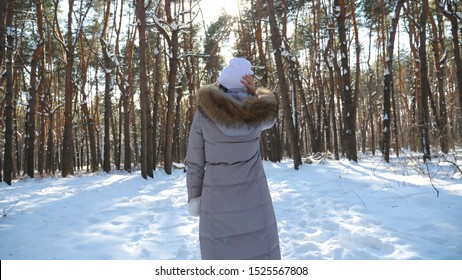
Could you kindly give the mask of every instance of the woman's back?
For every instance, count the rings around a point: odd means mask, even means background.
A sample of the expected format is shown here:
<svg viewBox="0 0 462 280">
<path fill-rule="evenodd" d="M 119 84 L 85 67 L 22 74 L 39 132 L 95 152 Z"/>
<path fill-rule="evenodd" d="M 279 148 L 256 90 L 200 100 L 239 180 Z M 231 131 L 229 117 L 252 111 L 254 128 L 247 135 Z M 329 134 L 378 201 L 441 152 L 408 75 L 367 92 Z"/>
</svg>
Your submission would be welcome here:
<svg viewBox="0 0 462 280">
<path fill-rule="evenodd" d="M 261 160 L 259 141 L 262 130 L 269 128 L 273 125 L 277 116 L 278 105 L 276 97 L 271 91 L 261 88 L 256 90 L 252 78 L 248 75 L 252 73 L 250 64 L 246 59 L 231 59 L 229 65 L 222 71 L 218 80 L 220 85 L 210 85 L 201 88 L 198 93 L 197 110 L 191 127 L 186 161 L 187 173 L 188 201 L 201 196 L 199 233 L 202 259 L 280 259 L 279 241 L 276 220 L 266 177 Z"/>
</svg>

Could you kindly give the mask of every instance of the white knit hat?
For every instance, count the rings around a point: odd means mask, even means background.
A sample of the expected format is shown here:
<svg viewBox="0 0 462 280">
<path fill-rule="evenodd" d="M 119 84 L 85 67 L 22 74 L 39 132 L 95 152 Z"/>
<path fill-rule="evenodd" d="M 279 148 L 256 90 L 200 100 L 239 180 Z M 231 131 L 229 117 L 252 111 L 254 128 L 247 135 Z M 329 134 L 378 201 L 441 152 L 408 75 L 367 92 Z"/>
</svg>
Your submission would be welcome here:
<svg viewBox="0 0 462 280">
<path fill-rule="evenodd" d="M 247 60 L 243 58 L 232 58 L 227 66 L 223 69 L 218 78 L 218 82 L 223 86 L 228 89 L 242 89 L 246 90 L 246 87 L 240 82 L 242 79 L 242 75 L 253 74 L 253 72 L 251 69 L 251 63 Z"/>
</svg>

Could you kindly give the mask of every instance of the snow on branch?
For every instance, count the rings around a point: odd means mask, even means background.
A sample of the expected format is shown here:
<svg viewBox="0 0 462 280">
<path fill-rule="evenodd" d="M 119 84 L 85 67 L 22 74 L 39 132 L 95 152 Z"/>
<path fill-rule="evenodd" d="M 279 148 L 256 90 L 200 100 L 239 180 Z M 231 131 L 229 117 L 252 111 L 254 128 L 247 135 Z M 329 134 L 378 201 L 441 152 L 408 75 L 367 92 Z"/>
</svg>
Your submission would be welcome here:
<svg viewBox="0 0 462 280">
<path fill-rule="evenodd" d="M 159 32 L 164 36 L 167 41 L 170 46 L 171 44 L 171 40 L 169 34 L 165 28 L 164 27 L 159 18 L 154 14 L 152 14 L 151 17 L 153 20 Z"/>
</svg>

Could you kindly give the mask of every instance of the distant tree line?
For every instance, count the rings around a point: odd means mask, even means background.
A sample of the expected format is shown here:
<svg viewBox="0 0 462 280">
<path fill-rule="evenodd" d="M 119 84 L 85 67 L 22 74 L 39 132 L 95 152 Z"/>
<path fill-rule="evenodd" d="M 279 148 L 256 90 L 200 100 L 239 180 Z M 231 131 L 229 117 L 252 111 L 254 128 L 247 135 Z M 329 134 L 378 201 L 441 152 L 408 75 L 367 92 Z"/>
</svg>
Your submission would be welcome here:
<svg viewBox="0 0 462 280">
<path fill-rule="evenodd" d="M 174 163 L 184 161 L 190 124 L 194 113 L 196 94 L 201 85 L 215 82 L 220 71 L 227 63 L 223 51 L 225 43 L 233 47 L 233 54 L 253 61 L 256 83 L 274 90 L 279 97 L 280 113 L 276 125 L 261 136 L 261 147 L 264 160 L 279 161 L 286 156 L 293 158 L 295 170 L 303 163 L 303 158 L 314 153 L 330 154 L 336 159 L 358 160 L 358 153 L 379 153 L 387 163 L 392 153 L 398 156 L 403 149 L 420 152 L 425 160 L 431 160 L 432 154 L 448 153 L 460 147 L 462 136 L 462 105 L 461 18 L 462 2 L 455 0 L 380 0 L 376 1 L 316 0 L 241 0 L 239 16 L 230 16 L 224 12 L 206 24 L 197 0 L 0 0 L 0 179 L 8 184 L 20 176 L 72 176 L 77 171 L 89 172 L 121 170 L 140 170 L 144 178 L 153 177 L 155 169 L 160 167 L 171 175 Z"/>
</svg>

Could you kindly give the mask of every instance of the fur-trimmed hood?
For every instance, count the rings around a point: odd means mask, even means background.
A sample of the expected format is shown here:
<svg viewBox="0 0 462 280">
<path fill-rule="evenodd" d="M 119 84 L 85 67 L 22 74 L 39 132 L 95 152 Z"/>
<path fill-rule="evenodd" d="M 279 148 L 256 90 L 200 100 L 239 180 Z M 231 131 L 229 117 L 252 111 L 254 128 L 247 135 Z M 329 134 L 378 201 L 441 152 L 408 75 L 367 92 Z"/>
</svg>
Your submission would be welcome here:
<svg viewBox="0 0 462 280">
<path fill-rule="evenodd" d="M 278 107 L 278 102 L 276 96 L 271 90 L 264 88 L 258 88 L 255 95 L 250 95 L 241 102 L 233 98 L 221 90 L 215 85 L 208 85 L 203 87 L 199 91 L 197 104 L 198 108 L 205 116 L 219 125 L 236 128 L 237 127 L 254 127 L 274 121 L 277 115 Z"/>
</svg>

